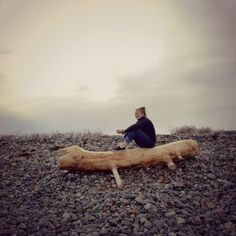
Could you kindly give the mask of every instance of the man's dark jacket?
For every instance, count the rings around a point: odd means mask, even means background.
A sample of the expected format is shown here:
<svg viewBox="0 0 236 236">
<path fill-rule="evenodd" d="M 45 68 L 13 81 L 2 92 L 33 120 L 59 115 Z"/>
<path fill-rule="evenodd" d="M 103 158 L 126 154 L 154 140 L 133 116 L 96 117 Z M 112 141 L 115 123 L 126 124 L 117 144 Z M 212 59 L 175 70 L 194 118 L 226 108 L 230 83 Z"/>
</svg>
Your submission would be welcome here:
<svg viewBox="0 0 236 236">
<path fill-rule="evenodd" d="M 156 141 L 156 135 L 154 126 L 151 120 L 144 116 L 142 117 L 134 124 L 130 126 L 126 129 L 125 130 L 124 132 L 127 133 L 128 131 L 132 131 L 135 130 L 140 129 L 149 136 L 151 140 L 155 143 Z"/>
</svg>

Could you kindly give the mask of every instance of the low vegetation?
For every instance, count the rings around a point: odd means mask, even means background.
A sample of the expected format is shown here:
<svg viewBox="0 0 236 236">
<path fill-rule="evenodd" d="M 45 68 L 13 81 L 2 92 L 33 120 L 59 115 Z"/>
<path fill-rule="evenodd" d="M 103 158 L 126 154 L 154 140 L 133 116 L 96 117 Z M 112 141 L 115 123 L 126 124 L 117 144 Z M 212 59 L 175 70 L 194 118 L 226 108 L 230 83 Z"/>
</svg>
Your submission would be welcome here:
<svg viewBox="0 0 236 236">
<path fill-rule="evenodd" d="M 34 139 L 41 140 L 55 139 L 59 138 L 64 137 L 68 138 L 81 137 L 81 139 L 88 139 L 92 138 L 95 139 L 104 135 L 101 131 L 97 130 L 92 130 L 88 129 L 86 130 L 71 132 L 62 132 L 58 130 L 51 132 L 33 133 L 28 134 L 24 133 L 17 132 L 10 134 L 0 134 L 0 137 L 11 138 L 15 138 Z"/>
<path fill-rule="evenodd" d="M 210 127 L 206 126 L 199 127 L 199 128 L 194 125 L 189 125 L 191 126 L 185 125 L 184 126 L 176 127 L 171 129 L 170 132 L 171 135 L 183 135 L 188 134 L 192 135 L 199 134 L 213 134 L 218 131 L 220 130 L 214 130 Z"/>
</svg>

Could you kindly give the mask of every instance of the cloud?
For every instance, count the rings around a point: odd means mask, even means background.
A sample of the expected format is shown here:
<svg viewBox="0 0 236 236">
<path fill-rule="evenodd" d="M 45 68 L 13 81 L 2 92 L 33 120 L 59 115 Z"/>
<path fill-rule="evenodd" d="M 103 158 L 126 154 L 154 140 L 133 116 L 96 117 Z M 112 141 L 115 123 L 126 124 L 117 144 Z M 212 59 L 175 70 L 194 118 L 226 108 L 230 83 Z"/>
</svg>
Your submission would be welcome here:
<svg viewBox="0 0 236 236">
<path fill-rule="evenodd" d="M 214 58 L 212 60 L 210 59 L 203 64 L 197 67 L 190 73 L 189 74 L 188 78 L 183 78 L 183 82 L 192 84 L 194 86 L 201 86 L 208 90 L 212 90 L 210 91 L 216 90 L 220 92 L 227 93 L 232 90 L 236 88 L 236 79 L 235 81 L 236 70 L 235 66 L 236 62 L 236 59 Z"/>
<path fill-rule="evenodd" d="M 54 97 L 30 98 L 20 101 L 16 100 L 15 107 L 19 107 L 18 102 L 21 104 L 20 109 L 15 112 L 5 114 L 3 109 L 0 117 L 5 116 L 0 119 L 4 126 L 13 129 L 21 129 L 22 132 L 36 132 L 60 130 L 61 132 L 84 130 L 88 129 L 101 131 L 110 134 L 115 134 L 115 130 L 119 128 L 126 128 L 131 124 L 135 122 L 134 113 L 135 108 L 142 106 L 146 106 L 148 115 L 152 120 L 156 128 L 157 133 L 167 133 L 170 128 L 181 125 L 192 124 L 199 126 L 204 125 L 208 125 L 214 128 L 225 128 L 232 129 L 235 125 L 235 97 L 234 92 L 236 88 L 235 80 L 234 61 L 226 58 L 219 58 L 191 55 L 181 57 L 169 58 L 163 63 L 141 73 L 133 74 L 117 79 L 118 87 L 113 97 L 105 102 L 95 102 L 84 97 L 82 91 L 87 89 L 83 87 L 78 87 L 78 95 L 67 97 Z"/>
<path fill-rule="evenodd" d="M 8 14 L 4 13 L 4 17 L 9 20 L 9 25 L 4 25 L 5 32 L 2 47 L 7 48 L 9 42 L 13 42 L 14 54 L 8 57 L 3 54 L 10 54 L 11 50 L 0 49 L 1 58 L 5 60 L 1 66 L 9 77 L 0 74 L 0 126 L 0 132 L 19 129 L 26 132 L 59 130 L 64 131 L 73 131 L 87 129 L 99 129 L 107 133 L 114 133 L 117 128 L 125 128 L 135 121 L 134 114 L 135 107 L 146 106 L 148 114 L 155 124 L 158 133 L 163 132 L 168 132 L 169 127 L 188 124 L 207 125 L 217 128 L 231 129 L 236 127 L 235 116 L 236 99 L 235 95 L 236 87 L 236 53 L 235 46 L 236 38 L 235 15 L 236 1 L 232 0 L 218 0 L 198 1 L 180 0 L 150 5 L 150 2 L 135 5 L 137 9 L 130 4 L 125 9 L 125 13 L 120 20 L 120 9 L 124 9 L 123 4 L 119 2 L 119 9 L 109 5 L 104 9 L 101 4 L 91 12 L 90 5 L 86 6 L 86 10 L 77 19 L 78 13 L 77 8 L 69 4 L 66 11 L 70 17 L 63 18 L 55 13 L 65 9 L 59 4 L 56 8 L 52 2 L 46 8 L 40 2 L 38 6 L 33 3 L 28 6 L 11 4 Z M 46 17 L 43 22 L 40 15 L 50 11 L 55 8 L 54 15 L 50 15 L 50 22 Z M 81 27 L 85 19 L 89 19 L 89 28 Z M 30 22 L 24 16 L 37 12 Z M 104 99 L 97 100 L 104 93 L 111 93 Z M 62 51 L 58 50 L 58 46 L 64 45 Z M 42 28 L 34 27 L 40 22 Z M 111 89 L 112 82 L 118 86 Z M 95 99 L 90 99 L 96 91 Z M 93 19 L 93 13 L 97 14 Z M 89 18 L 87 13 L 92 14 Z"/>
<path fill-rule="evenodd" d="M 146 105 L 151 116 L 155 121 L 156 124 L 160 124 L 161 129 L 166 131 L 168 126 L 175 126 L 187 124 L 208 125 L 214 128 L 226 126 L 229 129 L 236 126 L 235 117 L 236 113 L 235 109 L 236 105 L 235 93 L 236 89 L 235 72 L 235 60 L 216 60 L 210 57 L 196 60 L 195 56 L 191 57 L 190 56 L 183 58 L 172 58 L 162 66 L 158 66 L 147 71 L 141 74 L 131 75 L 119 80 L 120 87 L 117 91 L 117 99 L 130 107 L 136 107 L 140 105 Z"/>
<path fill-rule="evenodd" d="M 25 117 L 20 114 L 14 113 L 2 108 L 1 107 L 0 120 L 0 134 L 19 133 L 26 133 L 39 132 L 43 132 L 43 126 L 39 119 L 35 120 L 32 120 Z"/>
<path fill-rule="evenodd" d="M 8 54 L 12 53 L 12 50 L 8 49 L 0 49 L 0 54 Z"/>
<path fill-rule="evenodd" d="M 236 20 L 235 10 L 236 8 L 236 1 L 232 0 L 221 1 L 221 0 L 195 1 L 181 0 L 183 1 L 178 1 L 178 8 L 180 12 L 194 31 L 197 33 L 199 38 L 208 42 L 208 46 L 211 48 L 220 48 L 226 50 L 227 54 L 229 51 L 233 52 L 231 47 L 235 47 L 236 29 L 234 23 Z"/>
<path fill-rule="evenodd" d="M 0 70 L 0 98 L 3 98 L 5 95 L 7 91 L 7 84 L 6 86 L 7 83 L 5 75 L 3 75 L 3 74 Z"/>
</svg>

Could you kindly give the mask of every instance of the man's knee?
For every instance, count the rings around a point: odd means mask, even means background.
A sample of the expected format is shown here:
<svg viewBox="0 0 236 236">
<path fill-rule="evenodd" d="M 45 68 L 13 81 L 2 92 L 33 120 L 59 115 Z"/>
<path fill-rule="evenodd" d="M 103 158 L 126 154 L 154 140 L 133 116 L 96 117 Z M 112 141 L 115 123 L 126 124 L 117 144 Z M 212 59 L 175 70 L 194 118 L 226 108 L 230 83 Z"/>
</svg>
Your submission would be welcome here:
<svg viewBox="0 0 236 236">
<path fill-rule="evenodd" d="M 125 133 L 124 138 L 126 141 L 126 142 L 130 142 L 135 139 L 136 135 L 136 130 L 132 131 L 129 131 Z"/>
<path fill-rule="evenodd" d="M 133 131 L 129 131 L 125 133 L 124 137 L 126 136 L 130 137 L 128 136 L 136 137 L 134 136 L 138 133 L 136 132 L 139 132 L 142 130 L 131 130 Z"/>
</svg>

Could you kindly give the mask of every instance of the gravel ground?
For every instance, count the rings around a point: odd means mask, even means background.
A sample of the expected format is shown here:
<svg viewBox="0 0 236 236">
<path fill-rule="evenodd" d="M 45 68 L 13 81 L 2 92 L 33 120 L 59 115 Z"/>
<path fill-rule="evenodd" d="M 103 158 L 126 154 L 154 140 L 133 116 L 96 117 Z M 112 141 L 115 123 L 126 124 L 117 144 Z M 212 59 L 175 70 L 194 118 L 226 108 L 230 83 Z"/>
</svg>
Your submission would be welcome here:
<svg viewBox="0 0 236 236">
<path fill-rule="evenodd" d="M 156 145 L 187 138 L 192 138 L 198 141 L 200 146 L 200 153 L 194 158 L 178 162 L 176 171 L 169 170 L 164 166 L 159 166 L 147 168 L 133 168 L 120 170 L 119 173 L 125 184 L 123 189 L 118 189 L 114 178 L 110 172 L 70 172 L 59 170 L 57 166 L 57 149 L 71 145 L 78 145 L 89 150 L 111 150 L 115 143 L 120 140 L 121 136 L 66 134 L 17 136 L 0 136 L 0 235 L 121 235 L 167 235 L 171 236 L 180 235 L 236 235 L 236 187 L 236 131 L 222 131 L 211 135 L 178 136 L 170 135 L 158 135 Z"/>
</svg>

